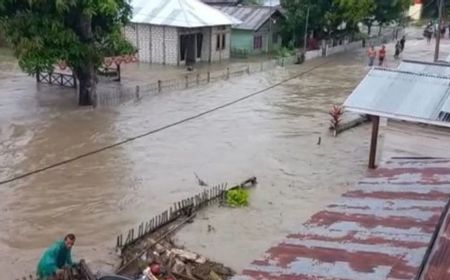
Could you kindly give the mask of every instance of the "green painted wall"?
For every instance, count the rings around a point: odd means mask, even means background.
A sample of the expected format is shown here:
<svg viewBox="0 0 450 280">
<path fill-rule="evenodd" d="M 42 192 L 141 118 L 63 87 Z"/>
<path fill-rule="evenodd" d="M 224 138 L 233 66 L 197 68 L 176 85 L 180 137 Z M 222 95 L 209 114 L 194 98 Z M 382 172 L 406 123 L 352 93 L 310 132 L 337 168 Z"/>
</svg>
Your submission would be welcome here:
<svg viewBox="0 0 450 280">
<path fill-rule="evenodd" d="M 244 30 L 232 29 L 231 36 L 231 45 L 232 51 L 235 50 L 244 50 L 248 53 L 251 54 L 253 51 L 253 32 Z"/>
<path fill-rule="evenodd" d="M 281 47 L 280 24 L 280 18 L 274 23 L 270 25 L 267 21 L 259 30 L 255 31 L 244 30 L 236 29 L 232 29 L 231 36 L 231 42 L 232 54 L 237 50 L 244 50 L 247 54 L 251 55 L 255 55 L 259 54 L 263 52 L 272 51 L 276 51 Z M 262 49 L 254 49 L 253 47 L 254 37 L 261 34 L 262 38 Z M 273 34 L 277 34 L 278 39 L 276 43 L 273 42 Z M 271 30 L 271 32 L 268 31 Z"/>
</svg>

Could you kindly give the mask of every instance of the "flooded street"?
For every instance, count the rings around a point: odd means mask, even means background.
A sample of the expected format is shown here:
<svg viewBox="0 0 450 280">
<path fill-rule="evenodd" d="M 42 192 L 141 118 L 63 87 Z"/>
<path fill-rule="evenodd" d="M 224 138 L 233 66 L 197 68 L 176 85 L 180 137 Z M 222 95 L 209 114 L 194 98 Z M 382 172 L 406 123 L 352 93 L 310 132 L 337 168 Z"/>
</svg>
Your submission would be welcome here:
<svg viewBox="0 0 450 280">
<path fill-rule="evenodd" d="M 36 84 L 33 78 L 7 70 L 0 72 L 0 181 L 158 128 L 208 110 L 265 88 L 287 78 L 326 63 L 309 73 L 246 100 L 187 122 L 85 158 L 0 186 L 0 268 L 7 279 L 32 273 L 43 249 L 69 231 L 77 235 L 74 258 L 84 258 L 98 268 L 108 269 L 112 261 L 116 235 L 164 210 L 173 202 L 203 190 L 197 184 L 194 172 L 211 185 L 225 182 L 235 184 L 254 174 L 260 183 L 252 192 L 250 207 L 245 209 L 212 208 L 180 233 L 178 240 L 190 248 L 239 270 L 314 212 L 337 197 L 364 173 L 368 156 L 369 126 L 365 125 L 344 133 L 336 138 L 329 136 L 329 108 L 335 104 L 341 104 L 354 87 L 367 72 L 365 50 L 311 61 L 301 66 L 295 65 L 181 91 L 164 93 L 115 107 L 97 109 L 76 107 L 75 92 Z M 422 52 L 423 42 L 407 44 L 412 55 L 429 56 L 428 52 Z M 212 225 L 217 231 L 208 233 L 208 225 Z M 323 138 L 318 146 L 318 137 Z"/>
</svg>

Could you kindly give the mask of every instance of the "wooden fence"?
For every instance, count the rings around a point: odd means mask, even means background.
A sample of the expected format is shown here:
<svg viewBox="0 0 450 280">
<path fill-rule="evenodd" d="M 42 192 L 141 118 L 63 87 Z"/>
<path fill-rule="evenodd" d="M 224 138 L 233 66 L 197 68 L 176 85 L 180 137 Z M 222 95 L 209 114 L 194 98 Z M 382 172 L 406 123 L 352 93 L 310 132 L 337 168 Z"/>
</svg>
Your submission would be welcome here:
<svg viewBox="0 0 450 280">
<path fill-rule="evenodd" d="M 53 85 L 56 85 L 64 87 L 75 88 L 77 87 L 77 82 L 75 76 L 72 74 L 67 74 L 55 72 L 48 73 L 46 72 L 37 72 L 36 75 L 36 81 L 39 83 L 45 83 Z"/>
<path fill-rule="evenodd" d="M 147 84 L 139 84 L 131 86 L 125 86 L 118 84 L 112 87 L 103 87 L 100 84 L 97 90 L 97 106 L 114 106 L 119 105 L 125 102 L 141 100 L 143 97 L 155 95 L 159 93 L 190 88 L 197 86 L 204 85 L 214 81 L 223 80 L 259 72 L 296 63 L 298 59 L 296 55 L 271 60 L 252 63 L 236 66 L 231 66 L 222 70 L 202 72 L 193 72 L 176 79 L 160 80 Z M 327 56 L 363 47 L 365 42 L 361 41 L 349 42 L 341 39 L 342 45 L 330 47 L 336 43 L 329 41 L 324 43 L 321 49 L 306 52 L 304 60 L 308 60 L 320 57 Z M 388 31 L 386 35 L 371 38 L 367 41 L 371 44 L 377 45 L 392 39 L 392 31 Z M 397 33 L 401 34 L 402 29 L 398 29 Z"/>
<path fill-rule="evenodd" d="M 145 97 L 164 92 L 167 92 L 175 90 L 187 89 L 221 80 L 227 80 L 231 78 L 247 75 L 257 72 L 261 72 L 267 69 L 272 69 L 279 65 L 284 65 L 285 61 L 279 60 L 271 60 L 262 62 L 225 68 L 224 70 L 201 72 L 196 72 L 187 74 L 176 79 L 160 80 L 147 84 L 140 84 L 132 86 L 114 85 L 116 86 L 111 87 L 99 85 L 97 89 L 97 106 L 114 106 L 126 102 L 134 100 L 137 101 Z"/>
<path fill-rule="evenodd" d="M 173 204 L 173 206 L 147 221 L 140 223 L 138 227 L 129 229 L 124 240 L 122 233 L 117 236 L 117 240 L 116 247 L 122 251 L 128 246 L 133 244 L 152 233 L 176 220 L 181 217 L 185 216 L 189 216 L 193 213 L 213 203 L 215 203 L 221 200 L 225 197 L 227 189 L 227 184 L 221 184 L 208 189 L 207 189 L 200 193 L 191 197 L 184 199 Z"/>
</svg>

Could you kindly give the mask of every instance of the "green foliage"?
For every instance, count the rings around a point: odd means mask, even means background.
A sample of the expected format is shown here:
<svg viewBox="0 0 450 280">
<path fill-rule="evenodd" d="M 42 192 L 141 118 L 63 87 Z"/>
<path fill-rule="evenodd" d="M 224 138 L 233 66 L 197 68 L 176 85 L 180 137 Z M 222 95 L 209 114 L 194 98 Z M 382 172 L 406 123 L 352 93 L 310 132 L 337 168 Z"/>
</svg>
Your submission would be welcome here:
<svg viewBox="0 0 450 280">
<path fill-rule="evenodd" d="M 87 64 L 99 65 L 105 56 L 116 55 L 134 52 L 134 48 L 121 36 L 121 29 L 131 15 L 131 8 L 127 0 L 108 0 L 102 1 L 80 0 L 1 0 L 0 5 L 0 23 L 4 30 L 6 37 L 14 49 L 20 65 L 23 70 L 31 74 L 44 70 L 50 70 L 58 60 L 65 60 L 76 72 Z"/>
<path fill-rule="evenodd" d="M 227 202 L 228 206 L 235 207 L 241 207 L 248 206 L 249 200 L 249 191 L 246 189 L 239 187 L 227 191 Z"/>
<path fill-rule="evenodd" d="M 404 13 L 409 7 L 411 0 L 285 0 L 281 2 L 286 12 L 287 18 L 283 27 L 283 37 L 285 45 L 289 42 L 293 41 L 295 46 L 299 46 L 303 40 L 307 10 L 310 9 L 308 24 L 308 34 L 313 33 L 316 38 L 338 38 L 344 35 L 351 35 L 359 32 L 358 24 L 362 22 L 370 27 L 376 20 L 383 25 L 395 22 L 401 21 Z"/>
<path fill-rule="evenodd" d="M 384 25 L 395 22 L 400 22 L 403 18 L 404 12 L 408 9 L 411 4 L 411 0 L 375 0 L 376 7 L 373 14 L 376 21 L 382 25 Z"/>
<path fill-rule="evenodd" d="M 290 56 L 294 54 L 293 50 L 286 47 L 283 47 L 278 50 L 277 51 L 277 56 L 280 58 L 285 58 Z"/>
</svg>

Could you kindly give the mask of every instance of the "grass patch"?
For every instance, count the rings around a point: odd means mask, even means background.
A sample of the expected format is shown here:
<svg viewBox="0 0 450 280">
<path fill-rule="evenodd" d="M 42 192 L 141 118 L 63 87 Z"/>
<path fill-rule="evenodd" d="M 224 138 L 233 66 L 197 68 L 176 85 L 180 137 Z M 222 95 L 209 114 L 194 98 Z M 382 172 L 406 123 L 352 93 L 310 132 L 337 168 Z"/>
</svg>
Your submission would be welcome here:
<svg viewBox="0 0 450 280">
<path fill-rule="evenodd" d="M 238 187 L 227 191 L 227 205 L 231 207 L 241 207 L 248 206 L 249 200 L 249 190 L 245 189 L 241 187 Z"/>
</svg>

